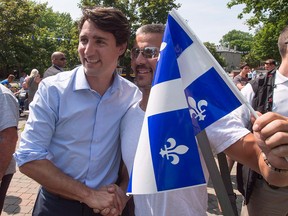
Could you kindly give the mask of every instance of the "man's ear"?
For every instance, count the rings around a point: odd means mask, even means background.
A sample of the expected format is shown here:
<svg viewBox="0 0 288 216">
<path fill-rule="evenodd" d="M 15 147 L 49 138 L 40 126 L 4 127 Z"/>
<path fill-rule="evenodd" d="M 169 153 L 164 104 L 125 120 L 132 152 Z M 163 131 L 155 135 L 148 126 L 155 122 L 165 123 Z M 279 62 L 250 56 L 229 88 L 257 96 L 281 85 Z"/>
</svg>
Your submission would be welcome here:
<svg viewBox="0 0 288 216">
<path fill-rule="evenodd" d="M 119 56 L 123 55 L 125 52 L 127 47 L 127 43 L 124 43 L 120 45 L 119 48 Z"/>
</svg>

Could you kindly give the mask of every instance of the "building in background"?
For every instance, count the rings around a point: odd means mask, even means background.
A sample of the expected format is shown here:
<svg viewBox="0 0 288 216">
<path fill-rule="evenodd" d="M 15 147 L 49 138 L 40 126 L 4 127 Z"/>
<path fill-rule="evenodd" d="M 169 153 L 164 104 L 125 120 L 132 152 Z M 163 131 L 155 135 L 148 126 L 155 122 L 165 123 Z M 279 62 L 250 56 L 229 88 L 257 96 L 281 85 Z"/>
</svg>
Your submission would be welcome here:
<svg viewBox="0 0 288 216">
<path fill-rule="evenodd" d="M 242 52 L 236 50 L 236 47 L 233 48 L 235 49 L 230 49 L 230 47 L 224 47 L 220 45 L 217 45 L 216 48 L 217 53 L 218 53 L 225 59 L 227 66 L 224 68 L 226 72 L 230 73 L 231 72 L 234 70 L 239 69 L 239 65 L 241 64 L 241 58 Z"/>
</svg>

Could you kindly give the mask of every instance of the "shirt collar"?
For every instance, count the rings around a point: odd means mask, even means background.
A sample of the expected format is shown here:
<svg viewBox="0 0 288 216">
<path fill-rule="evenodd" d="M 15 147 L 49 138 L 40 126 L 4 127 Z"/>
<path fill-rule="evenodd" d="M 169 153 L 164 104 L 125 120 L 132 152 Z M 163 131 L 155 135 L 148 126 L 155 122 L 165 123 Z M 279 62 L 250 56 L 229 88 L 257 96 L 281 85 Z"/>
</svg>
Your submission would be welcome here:
<svg viewBox="0 0 288 216">
<path fill-rule="evenodd" d="M 60 67 L 54 64 L 53 63 L 54 68 L 55 68 L 60 71 L 63 71 L 63 68 Z"/>
<path fill-rule="evenodd" d="M 84 70 L 83 65 L 82 65 L 75 69 L 76 70 L 75 79 L 75 83 L 74 90 L 80 90 L 87 89 L 91 89 L 87 80 L 85 74 Z M 122 90 L 122 87 L 120 83 L 121 83 L 121 79 L 119 75 L 115 72 L 114 73 L 114 79 L 112 84 L 107 91 L 110 91 L 111 94 L 115 92 L 115 91 Z"/>
<path fill-rule="evenodd" d="M 284 83 L 288 81 L 288 77 L 285 76 L 280 73 L 278 69 L 276 72 L 275 83 L 275 85 Z"/>
</svg>

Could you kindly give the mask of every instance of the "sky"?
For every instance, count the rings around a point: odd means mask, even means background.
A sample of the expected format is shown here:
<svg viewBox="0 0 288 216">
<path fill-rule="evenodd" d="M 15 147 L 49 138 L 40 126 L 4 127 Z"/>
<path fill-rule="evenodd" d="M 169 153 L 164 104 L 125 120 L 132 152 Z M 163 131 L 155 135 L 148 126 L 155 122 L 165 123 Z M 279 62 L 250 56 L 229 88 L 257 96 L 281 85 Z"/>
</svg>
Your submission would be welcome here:
<svg viewBox="0 0 288 216">
<path fill-rule="evenodd" d="M 226 6 L 229 0 L 176 0 L 176 3 L 180 3 L 182 5 L 178 10 L 179 14 L 186 20 L 188 21 L 188 24 L 194 32 L 202 42 L 209 42 L 214 43 L 218 45 L 221 38 L 230 31 L 234 29 L 246 32 L 253 34 L 253 32 L 249 30 L 247 25 L 245 25 L 245 20 L 248 16 L 244 16 L 244 19 L 238 19 L 237 16 L 242 10 L 243 6 L 235 6 L 230 9 Z M 65 12 L 70 13 L 71 17 L 75 20 L 81 16 L 81 10 L 76 6 L 81 0 L 38 0 L 37 2 L 41 3 L 48 2 L 48 7 L 52 7 L 54 11 Z"/>
</svg>

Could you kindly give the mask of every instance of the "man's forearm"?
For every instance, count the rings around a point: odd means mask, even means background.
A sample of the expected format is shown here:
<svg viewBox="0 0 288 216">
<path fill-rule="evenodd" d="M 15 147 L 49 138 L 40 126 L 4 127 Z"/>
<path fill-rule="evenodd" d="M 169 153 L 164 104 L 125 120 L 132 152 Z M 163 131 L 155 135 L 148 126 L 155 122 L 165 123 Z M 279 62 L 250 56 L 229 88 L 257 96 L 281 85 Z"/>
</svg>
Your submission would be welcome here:
<svg viewBox="0 0 288 216">
<path fill-rule="evenodd" d="M 243 137 L 235 143 L 225 150 L 225 154 L 226 154 L 231 158 L 234 160 L 239 162 L 247 166 L 255 171 L 259 173 L 261 173 L 258 165 L 258 155 L 259 157 L 261 151 L 256 142 L 255 141 L 253 134 L 250 133 Z"/>
<path fill-rule="evenodd" d="M 72 199 L 82 201 L 83 197 L 88 196 L 89 191 L 87 187 L 81 183 L 66 175 L 53 164 L 48 160 L 37 160 L 26 163 L 18 169 L 23 173 L 36 181 L 51 192 L 56 193 L 62 196 Z"/>
<path fill-rule="evenodd" d="M 77 200 L 86 204 L 91 208 L 97 209 L 112 208 L 117 205 L 117 201 L 114 194 L 109 193 L 106 188 L 95 190 L 88 187 L 84 184 L 78 181 L 67 175 L 60 170 L 54 164 L 48 160 L 36 160 L 27 163 L 18 168 L 23 173 L 36 181 L 49 191 L 49 192 L 57 194 L 67 198 Z"/>
<path fill-rule="evenodd" d="M 121 208 L 124 209 L 126 204 L 128 201 L 132 196 L 127 196 L 126 193 L 129 181 L 129 176 L 127 168 L 124 163 L 123 161 L 122 161 L 120 169 L 120 176 L 119 187 L 121 190 L 122 191 L 118 191 L 119 198 L 121 199 L 120 203 L 122 204 Z"/>
<path fill-rule="evenodd" d="M 227 149 L 225 151 L 226 154 L 233 159 L 247 166 L 260 174 L 264 177 L 267 182 L 273 185 L 281 187 L 288 186 L 288 172 L 277 172 L 272 169 L 266 164 L 264 159 L 261 155 L 261 150 L 257 144 L 254 138 L 254 134 L 249 134 L 239 140 Z M 276 157 L 272 158 L 270 156 L 272 164 L 281 159 Z"/>
<path fill-rule="evenodd" d="M 4 130 L 0 132 L 0 179 L 2 179 L 12 159 L 13 155 L 14 151 L 15 153 L 16 144 L 18 139 L 17 128 L 15 127 L 10 127 L 12 128 L 7 128 Z"/>
</svg>

